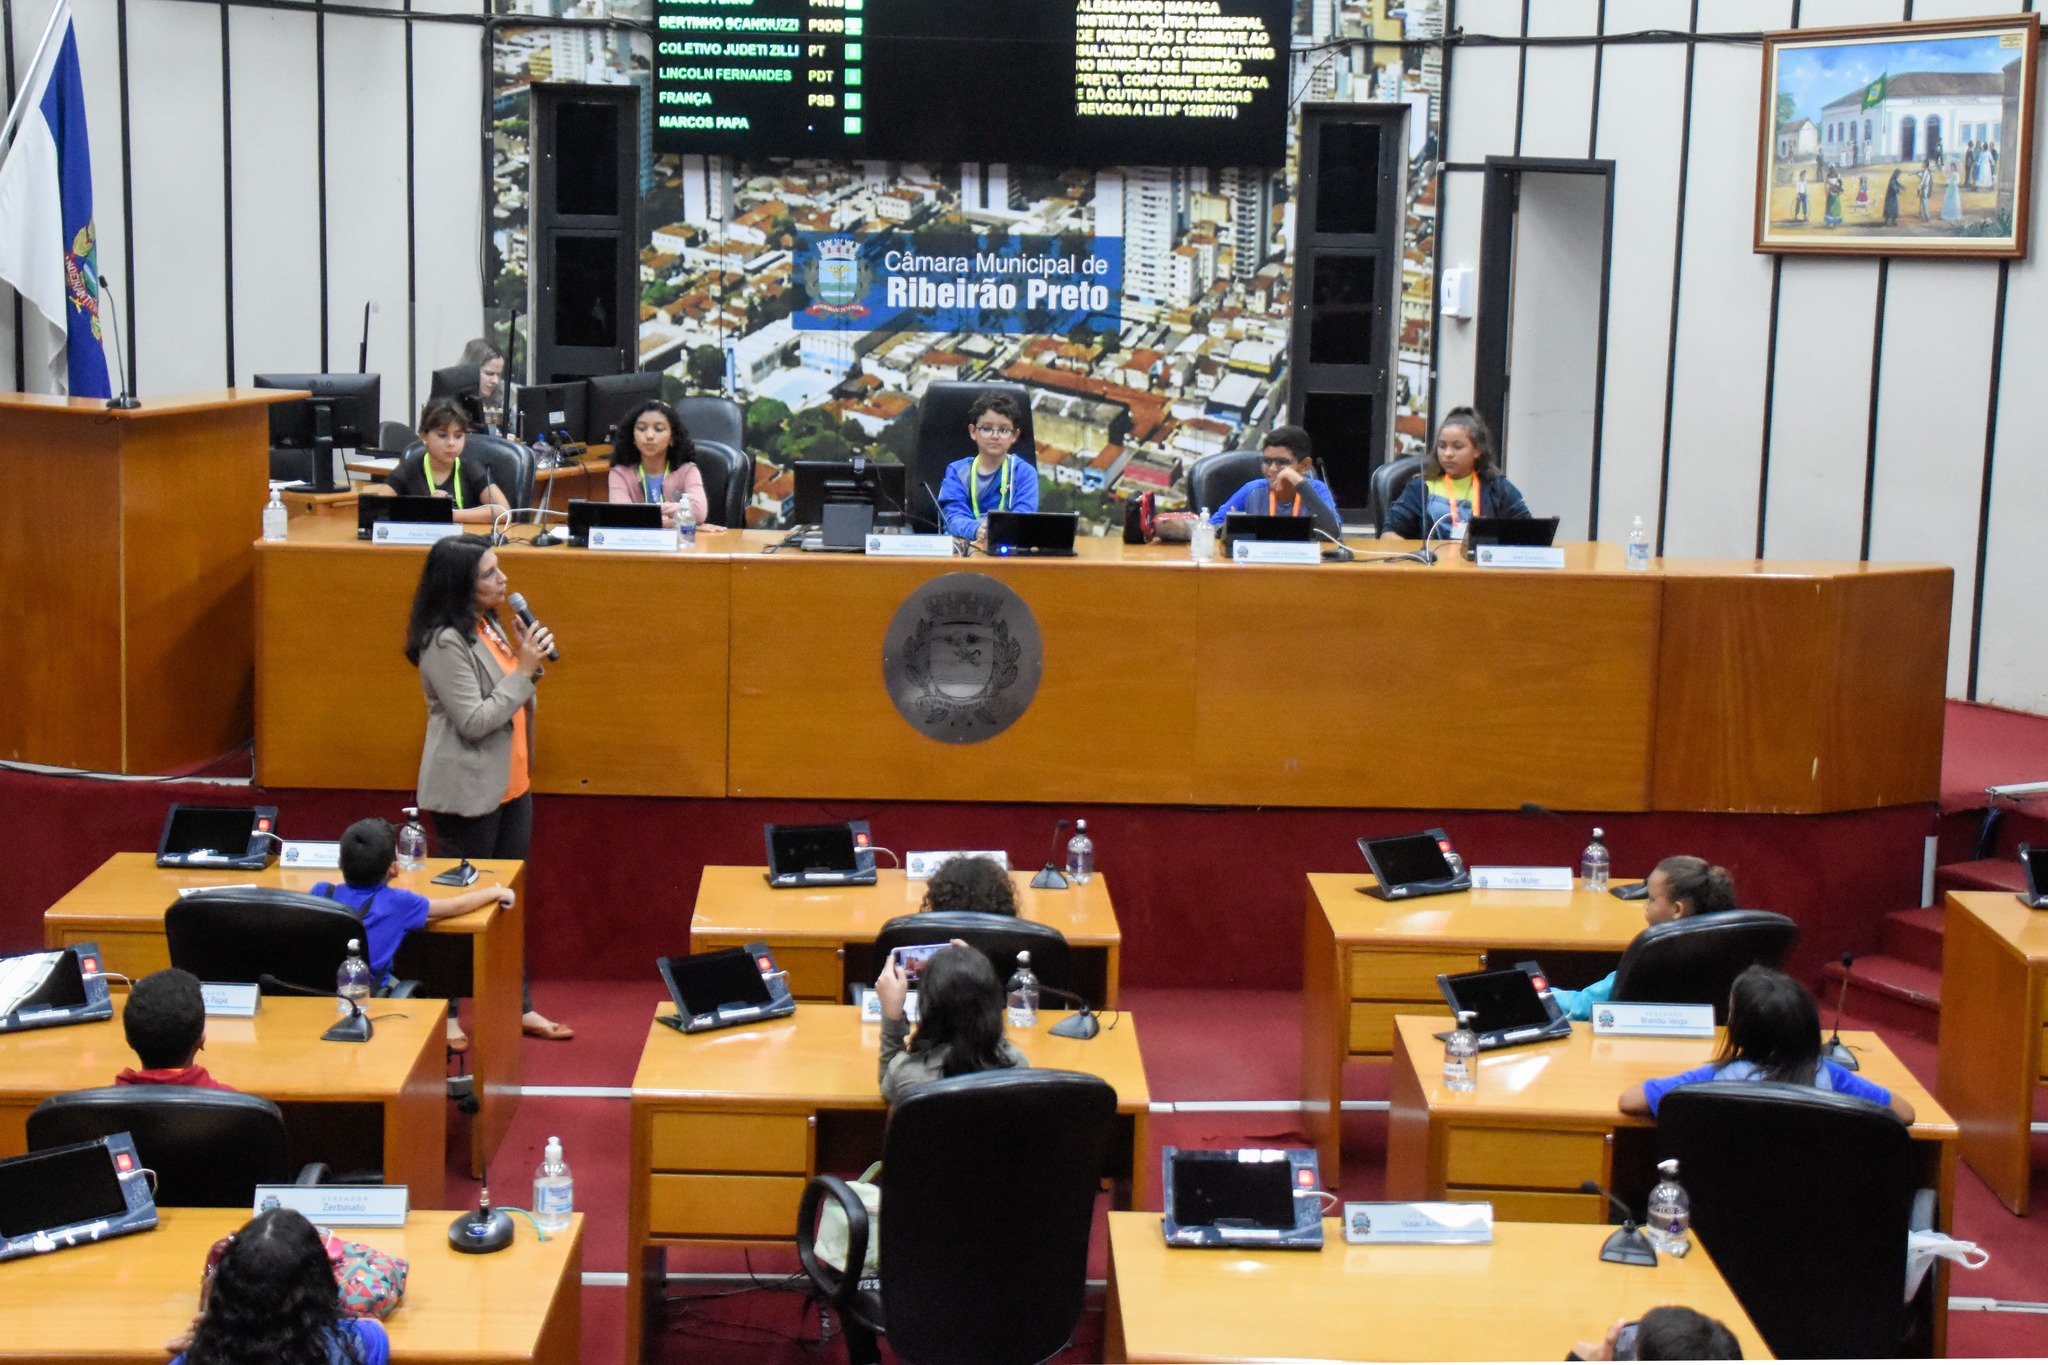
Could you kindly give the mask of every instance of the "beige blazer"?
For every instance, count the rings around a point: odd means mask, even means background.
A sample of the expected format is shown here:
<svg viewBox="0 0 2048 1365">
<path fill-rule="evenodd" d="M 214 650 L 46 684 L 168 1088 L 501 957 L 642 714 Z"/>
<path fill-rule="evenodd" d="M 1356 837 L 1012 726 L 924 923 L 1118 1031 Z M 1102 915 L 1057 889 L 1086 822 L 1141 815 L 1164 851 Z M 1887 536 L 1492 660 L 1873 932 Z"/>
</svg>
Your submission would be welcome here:
<svg viewBox="0 0 2048 1365">
<path fill-rule="evenodd" d="M 418 666 L 428 711 L 428 723 L 417 783 L 417 804 L 427 810 L 468 817 L 486 816 L 498 808 L 509 784 L 514 715 L 523 706 L 527 715 L 529 762 L 534 747 L 535 682 L 518 671 L 506 676 L 480 635 L 465 638 L 453 628 L 443 628 L 422 653 Z"/>
</svg>

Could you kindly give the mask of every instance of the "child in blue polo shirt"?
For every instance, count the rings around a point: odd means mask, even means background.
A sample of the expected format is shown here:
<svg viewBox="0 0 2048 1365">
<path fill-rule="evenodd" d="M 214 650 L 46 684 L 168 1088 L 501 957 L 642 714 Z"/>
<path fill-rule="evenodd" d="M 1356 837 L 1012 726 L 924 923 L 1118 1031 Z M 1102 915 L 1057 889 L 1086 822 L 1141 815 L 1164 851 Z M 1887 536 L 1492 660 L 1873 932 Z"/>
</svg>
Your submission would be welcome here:
<svg viewBox="0 0 2048 1365">
<path fill-rule="evenodd" d="M 406 933 L 424 928 L 429 920 L 453 917 L 494 905 L 513 906 L 516 895 L 510 887 L 484 886 L 449 897 L 430 899 L 415 892 L 388 884 L 398 873 L 395 832 L 389 821 L 372 817 L 352 824 L 342 836 L 339 860 L 345 883 L 320 882 L 311 891 L 359 911 L 363 920 L 366 954 L 370 969 L 382 988 L 389 987 L 391 963 Z M 459 1052 L 467 1045 L 451 1008 L 448 1024 L 450 1046 Z"/>
</svg>

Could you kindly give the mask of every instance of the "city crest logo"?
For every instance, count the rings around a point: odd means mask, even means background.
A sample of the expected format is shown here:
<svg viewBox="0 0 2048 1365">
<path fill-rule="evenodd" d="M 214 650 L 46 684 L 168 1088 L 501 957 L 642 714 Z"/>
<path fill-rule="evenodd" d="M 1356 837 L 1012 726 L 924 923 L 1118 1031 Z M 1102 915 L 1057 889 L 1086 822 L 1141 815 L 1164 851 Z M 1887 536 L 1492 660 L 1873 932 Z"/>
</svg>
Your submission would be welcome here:
<svg viewBox="0 0 2048 1365">
<path fill-rule="evenodd" d="M 1002 581 L 984 574 L 960 572 L 942 575 L 915 589 L 894 614 L 884 641 L 883 675 L 893 703 L 907 722 L 927 737 L 947 743 L 977 743 L 1001 734 L 1020 718 L 1035 696 L 1042 669 L 1042 644 L 1036 621 L 1026 602 Z"/>
<path fill-rule="evenodd" d="M 841 235 L 822 239 L 817 243 L 815 257 L 805 262 L 802 272 L 803 284 L 814 302 L 804 312 L 815 317 L 849 318 L 864 316 L 870 311 L 859 302 L 869 291 L 872 275 L 869 265 L 861 259 L 859 244 L 850 236 Z"/>
</svg>

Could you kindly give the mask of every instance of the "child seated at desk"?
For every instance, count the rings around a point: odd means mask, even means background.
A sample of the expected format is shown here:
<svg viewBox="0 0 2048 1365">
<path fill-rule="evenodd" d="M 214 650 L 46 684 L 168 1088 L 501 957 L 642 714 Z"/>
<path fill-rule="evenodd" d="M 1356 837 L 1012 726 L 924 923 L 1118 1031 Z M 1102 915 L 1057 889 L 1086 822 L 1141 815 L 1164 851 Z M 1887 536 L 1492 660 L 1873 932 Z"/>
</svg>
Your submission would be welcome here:
<svg viewBox="0 0 2048 1365">
<path fill-rule="evenodd" d="M 905 998 L 909 984 L 900 964 L 892 954 L 875 986 L 883 1014 L 879 1059 L 880 1085 L 884 1099 L 892 1106 L 920 1087 L 934 1080 L 995 1069 L 1029 1067 L 1027 1059 L 1004 1035 L 1005 991 L 986 955 L 957 939 L 927 960 L 920 979 L 920 1020 L 913 1040 L 905 1015 Z"/>
<path fill-rule="evenodd" d="M 1911 1125 L 1915 1116 L 1911 1103 L 1823 1058 L 1819 1012 L 1813 998 L 1794 979 L 1768 967 L 1751 966 L 1737 977 L 1731 991 L 1725 1036 L 1713 1063 L 1678 1074 L 1633 1085 L 1623 1092 L 1618 1104 L 1623 1113 L 1654 1116 L 1664 1095 L 1681 1086 L 1711 1080 L 1761 1080 L 1806 1085 L 1887 1106 L 1902 1121 Z"/>
<path fill-rule="evenodd" d="M 1635 1325 L 1633 1353 L 1619 1358 L 1639 1360 L 1710 1361 L 1743 1359 L 1739 1342 L 1724 1324 L 1686 1306 L 1667 1306 L 1650 1309 Z M 1602 1342 L 1580 1342 L 1566 1359 L 1592 1362 L 1617 1360 L 1617 1347 L 1625 1329 L 1632 1325 L 1625 1319 L 1612 1324 Z"/>
<path fill-rule="evenodd" d="M 382 1325 L 374 1319 L 344 1317 L 334 1269 L 320 1234 L 299 1211 L 278 1208 L 260 1213 L 232 1236 L 202 1295 L 202 1309 L 187 1338 L 170 1343 L 171 1350 L 183 1350 L 169 1365 L 238 1365 L 245 1361 L 301 1362 L 320 1361 L 333 1365 L 386 1365 L 390 1358 L 389 1339 Z"/>
<path fill-rule="evenodd" d="M 1018 912 L 1014 885 L 1007 871 L 992 859 L 976 857 L 952 857 L 937 868 L 928 882 L 921 910 L 949 912 L 960 911 L 1016 916 Z"/>
<path fill-rule="evenodd" d="M 205 1013 L 200 981 L 191 972 L 169 967 L 134 981 L 122 1016 L 126 1039 L 142 1064 L 142 1069 L 126 1068 L 115 1077 L 115 1085 L 172 1085 L 230 1091 L 235 1088 L 213 1080 L 205 1068 L 195 1064 L 195 1056 L 205 1045 Z"/>
<path fill-rule="evenodd" d="M 1651 927 L 1696 914 L 1715 913 L 1735 908 L 1735 891 L 1731 876 L 1723 867 L 1710 865 L 1703 859 L 1688 855 L 1676 855 L 1662 860 L 1647 878 L 1648 895 L 1645 901 L 1645 919 Z M 1583 1021 L 1591 1019 L 1593 1007 L 1611 999 L 1617 975 L 1613 972 L 1582 990 L 1553 989 L 1553 997 L 1569 1019 Z"/>
<path fill-rule="evenodd" d="M 395 831 L 388 821 L 372 817 L 352 824 L 341 837 L 339 862 L 345 883 L 317 882 L 311 893 L 327 897 L 359 912 L 363 921 L 366 957 L 381 992 L 392 984 L 390 965 L 407 932 L 423 929 L 430 920 L 454 917 L 494 905 L 513 906 L 516 895 L 510 887 L 488 886 L 433 900 L 409 890 L 387 885 L 398 873 Z M 451 1008 L 448 1023 L 448 1044 L 452 1051 L 466 1051 L 467 1042 Z"/>
</svg>

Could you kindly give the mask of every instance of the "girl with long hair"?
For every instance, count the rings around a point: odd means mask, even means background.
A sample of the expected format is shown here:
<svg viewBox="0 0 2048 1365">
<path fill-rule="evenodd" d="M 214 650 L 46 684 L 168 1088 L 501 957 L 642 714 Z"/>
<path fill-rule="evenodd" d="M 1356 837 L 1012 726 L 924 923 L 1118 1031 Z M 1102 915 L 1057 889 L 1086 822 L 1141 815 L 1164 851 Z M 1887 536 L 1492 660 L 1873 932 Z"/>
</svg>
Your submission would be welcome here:
<svg viewBox="0 0 2048 1365">
<path fill-rule="evenodd" d="M 184 1351 L 170 1365 L 386 1365 L 391 1355 L 385 1329 L 376 1320 L 344 1318 L 333 1267 L 319 1234 L 301 1212 L 273 1208 L 258 1215 L 233 1235 L 213 1274 L 203 1311 Z"/>
<path fill-rule="evenodd" d="M 1521 494 L 1502 474 L 1490 427 L 1472 408 L 1462 407 L 1452 410 L 1439 426 L 1437 439 L 1419 474 L 1410 480 L 1388 510 L 1381 539 L 1463 539 L 1465 525 L 1475 516 L 1527 519 L 1531 514 Z"/>
<path fill-rule="evenodd" d="M 883 1012 L 879 1075 L 883 1097 L 892 1106 L 919 1087 L 934 1080 L 993 1069 L 1026 1067 L 1030 1064 L 1004 1033 L 1004 989 L 986 955 L 956 939 L 925 962 L 919 985 L 920 1016 L 914 1037 L 905 1018 L 904 1003 L 909 984 L 899 963 L 892 957 L 875 984 Z"/>
</svg>

